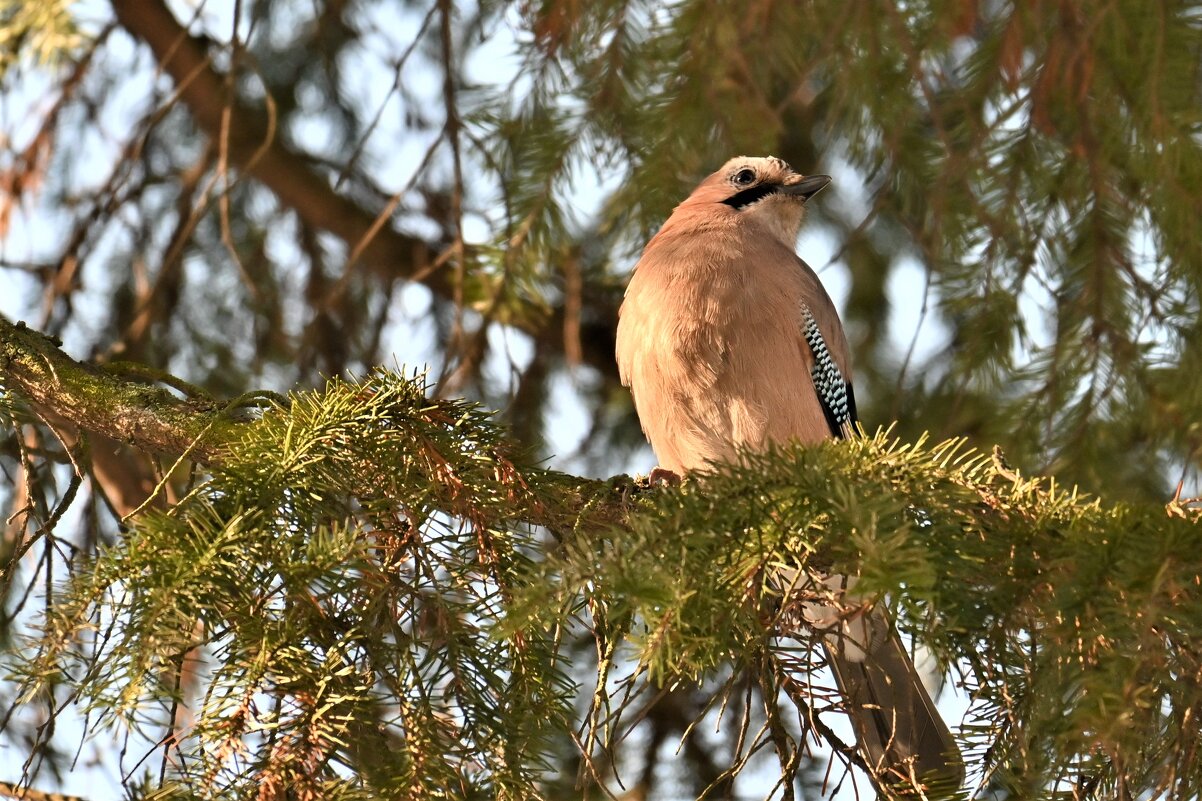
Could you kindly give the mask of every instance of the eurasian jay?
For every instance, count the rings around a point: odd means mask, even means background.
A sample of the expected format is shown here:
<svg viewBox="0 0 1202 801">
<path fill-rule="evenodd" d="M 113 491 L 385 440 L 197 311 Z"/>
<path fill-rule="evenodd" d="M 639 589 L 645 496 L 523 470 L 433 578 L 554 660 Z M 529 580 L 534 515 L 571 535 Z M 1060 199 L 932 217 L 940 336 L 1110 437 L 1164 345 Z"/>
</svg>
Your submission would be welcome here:
<svg viewBox="0 0 1202 801">
<path fill-rule="evenodd" d="M 834 306 L 815 273 L 793 252 L 807 200 L 829 184 L 830 176 L 797 174 L 779 158 L 737 157 L 704 180 L 676 209 L 646 247 L 630 280 L 619 315 L 616 351 L 622 383 L 631 389 L 639 418 L 661 466 L 657 472 L 683 473 L 735 458 L 738 450 L 791 441 L 809 444 L 853 435 L 857 421 L 847 341 Z M 936 778 L 943 786 L 963 781 L 963 764 L 952 736 L 936 710 L 886 612 L 845 596 L 854 580 L 831 575 L 823 587 L 843 596 L 844 604 L 806 603 L 804 618 L 824 635 L 824 646 L 866 762 L 884 782 Z"/>
</svg>

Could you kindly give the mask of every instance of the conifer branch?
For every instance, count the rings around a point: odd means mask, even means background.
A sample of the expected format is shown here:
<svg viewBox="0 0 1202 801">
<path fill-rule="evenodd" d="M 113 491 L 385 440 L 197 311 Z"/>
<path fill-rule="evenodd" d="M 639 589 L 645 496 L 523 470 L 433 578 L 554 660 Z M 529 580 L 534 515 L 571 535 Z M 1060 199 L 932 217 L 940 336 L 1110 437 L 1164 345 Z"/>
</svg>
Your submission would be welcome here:
<svg viewBox="0 0 1202 801">
<path fill-rule="evenodd" d="M 223 403 L 199 396 L 181 398 L 165 388 L 147 384 L 145 372 L 132 381 L 129 370 L 113 371 L 73 359 L 61 349 L 59 341 L 0 316 L 0 387 L 18 392 L 45 414 L 125 443 L 144 452 L 174 455 L 186 454 L 196 463 L 212 466 L 222 462 L 224 449 L 241 438 L 243 425 L 235 411 L 248 404 L 241 399 Z M 610 482 L 547 473 L 554 478 L 556 503 L 532 502 L 525 511 L 526 521 L 557 532 L 574 527 L 585 512 L 595 524 L 615 524 L 623 518 L 635 484 L 622 476 Z M 159 383 L 176 384 L 170 376 L 162 376 Z M 247 398 L 256 403 L 261 396 L 252 392 Z"/>
<path fill-rule="evenodd" d="M 1078 765 L 1078 751 L 1051 743 L 1052 721 L 1069 721 L 1088 754 L 1098 742 L 1128 754 L 1167 727 L 1175 732 L 1171 757 L 1185 765 L 1199 742 L 1192 721 L 1200 690 L 1174 677 L 1202 675 L 1196 651 L 1199 561 L 1197 511 L 1181 500 L 1171 507 L 1108 505 L 1014 470 L 1000 455 L 966 449 L 964 441 L 901 443 L 886 435 L 752 454 L 685 485 L 630 502 L 635 482 L 590 480 L 539 469 L 518 458 L 508 433 L 483 409 L 460 400 L 429 400 L 420 381 L 381 371 L 359 382 L 331 381 L 324 393 L 298 393 L 251 424 L 235 423 L 218 403 L 175 395 L 73 360 L 42 335 L 0 319 L 0 385 L 54 414 L 154 452 L 190 452 L 210 467 L 211 477 L 167 514 L 136 515 L 124 539 L 50 611 L 42 652 L 22 670 L 32 689 L 73 661 L 125 664 L 120 673 L 88 673 L 86 692 L 98 697 L 137 678 L 149 698 L 158 664 L 196 647 L 195 620 L 259 653 L 265 636 L 279 639 L 277 672 L 240 679 L 231 699 L 286 686 L 294 701 L 286 747 L 259 754 L 262 775 L 318 777 L 309 770 L 312 754 L 340 740 L 367 741 L 351 724 L 376 709 L 372 688 L 400 676 L 424 688 L 445 680 L 468 694 L 412 712 L 407 720 L 449 743 L 411 753 L 456 770 L 449 742 L 471 751 L 484 742 L 475 732 L 561 717 L 568 691 L 551 633 L 573 625 L 583 597 L 605 598 L 610 616 L 645 630 L 611 632 L 635 648 L 640 670 L 627 680 L 665 685 L 747 667 L 748 644 L 776 638 L 802 598 L 763 579 L 776 568 L 855 571 L 865 594 L 891 594 L 903 625 L 945 662 L 968 660 L 966 686 L 975 696 L 966 752 L 977 773 L 1024 772 L 1033 755 L 1052 753 L 1073 776 L 1095 770 L 1149 787 L 1192 786 L 1197 772 L 1166 773 L 1155 754 L 1132 767 Z M 100 610 L 123 625 L 107 652 L 79 656 L 71 645 Z M 524 782 L 547 733 L 540 727 L 490 764 Z M 411 635 L 421 644 L 451 642 L 436 681 L 396 656 Z M 497 676 L 528 675 L 538 688 L 497 720 Z M 1132 675 L 1153 701 L 1132 706 L 1121 731 L 1105 729 L 1113 714 L 1106 699 L 1133 692 Z M 319 654 L 362 653 L 355 663 L 371 680 L 286 647 L 298 639 L 320 644 Z M 337 716 L 311 701 L 324 676 L 340 681 Z M 773 729 L 787 774 L 798 767 L 784 730 Z M 473 726 L 446 728 L 446 709 L 463 710 Z M 402 621 L 402 640 L 391 639 L 379 621 Z M 224 716 L 211 714 L 204 723 L 225 738 Z M 374 755 L 393 747 L 383 739 L 368 749 Z M 560 535 L 551 545 L 532 524 Z M 798 669 L 813 665 L 803 643 Z M 491 637 L 507 644 L 500 664 Z M 126 589 L 115 602 L 108 589 L 117 583 Z M 248 565 L 263 575 L 248 584 Z"/>
</svg>

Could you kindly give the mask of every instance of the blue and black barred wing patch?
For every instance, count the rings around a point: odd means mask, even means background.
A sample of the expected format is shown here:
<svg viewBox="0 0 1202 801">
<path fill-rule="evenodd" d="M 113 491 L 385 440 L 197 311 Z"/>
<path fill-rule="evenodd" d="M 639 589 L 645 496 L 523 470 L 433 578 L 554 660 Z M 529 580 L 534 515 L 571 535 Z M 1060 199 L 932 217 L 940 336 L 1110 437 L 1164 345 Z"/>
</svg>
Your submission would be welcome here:
<svg viewBox="0 0 1202 801">
<path fill-rule="evenodd" d="M 853 389 L 850 382 L 842 375 L 829 350 L 819 327 L 808 306 L 802 304 L 804 325 L 803 334 L 813 356 L 811 376 L 815 390 L 832 435 L 837 438 L 845 438 L 855 435 L 857 416 Z"/>
</svg>

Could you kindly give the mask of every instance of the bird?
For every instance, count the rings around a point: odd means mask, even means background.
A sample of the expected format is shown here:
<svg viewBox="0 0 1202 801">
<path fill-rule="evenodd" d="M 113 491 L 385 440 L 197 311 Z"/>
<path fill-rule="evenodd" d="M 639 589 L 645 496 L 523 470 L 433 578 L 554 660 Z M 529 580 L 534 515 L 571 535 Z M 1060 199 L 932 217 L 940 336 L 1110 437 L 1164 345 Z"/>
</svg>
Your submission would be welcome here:
<svg viewBox="0 0 1202 801">
<path fill-rule="evenodd" d="M 638 417 L 659 463 L 651 479 L 667 481 L 737 458 L 739 453 L 791 442 L 809 445 L 856 435 L 858 424 L 848 343 L 835 306 L 815 273 L 794 251 L 808 201 L 832 182 L 828 175 L 801 175 L 780 158 L 742 156 L 731 159 L 697 186 L 649 241 L 634 268 L 619 311 L 615 349 L 621 382 L 631 390 Z M 855 577 L 831 576 L 820 587 L 828 601 L 803 603 L 803 619 L 822 636 L 823 646 L 857 738 L 859 754 L 877 782 L 924 781 L 930 786 L 961 785 L 964 765 L 953 737 L 935 707 L 886 611 L 853 595 Z"/>
</svg>

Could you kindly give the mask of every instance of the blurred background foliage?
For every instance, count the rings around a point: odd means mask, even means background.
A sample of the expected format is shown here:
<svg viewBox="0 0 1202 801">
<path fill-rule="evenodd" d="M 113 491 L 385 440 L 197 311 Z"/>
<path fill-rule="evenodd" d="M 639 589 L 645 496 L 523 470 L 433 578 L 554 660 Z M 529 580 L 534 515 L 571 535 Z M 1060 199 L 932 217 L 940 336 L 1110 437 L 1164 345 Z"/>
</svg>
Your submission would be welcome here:
<svg viewBox="0 0 1202 801">
<path fill-rule="evenodd" d="M 852 342 L 860 413 L 869 428 L 895 421 L 902 439 L 964 435 L 980 445 L 1000 444 L 1013 464 L 1115 500 L 1164 502 L 1180 480 L 1196 488 L 1202 414 L 1202 229 L 1202 4 L 1164 0 L 954 0 L 845 2 L 572 0 L 506 3 L 243 0 L 187 4 L 165 0 L 0 1 L 0 310 L 64 341 L 74 355 L 108 364 L 134 362 L 168 371 L 221 398 L 263 388 L 320 387 L 327 376 L 364 374 L 376 364 L 429 364 L 435 394 L 476 399 L 502 412 L 516 439 L 560 467 L 600 476 L 651 464 L 612 358 L 615 321 L 625 279 L 644 242 L 697 181 L 733 154 L 777 154 L 802 172 L 832 173 L 836 182 L 812 207 L 800 251 L 836 294 Z M 93 442 L 93 479 L 82 492 L 78 548 L 89 553 L 154 486 L 164 466 L 115 443 Z M 33 425 L 17 428 L 2 441 L 9 511 L 37 480 L 43 521 L 72 485 L 49 464 L 68 461 L 62 446 Z M 45 456 L 42 472 L 20 469 Z"/>
</svg>

